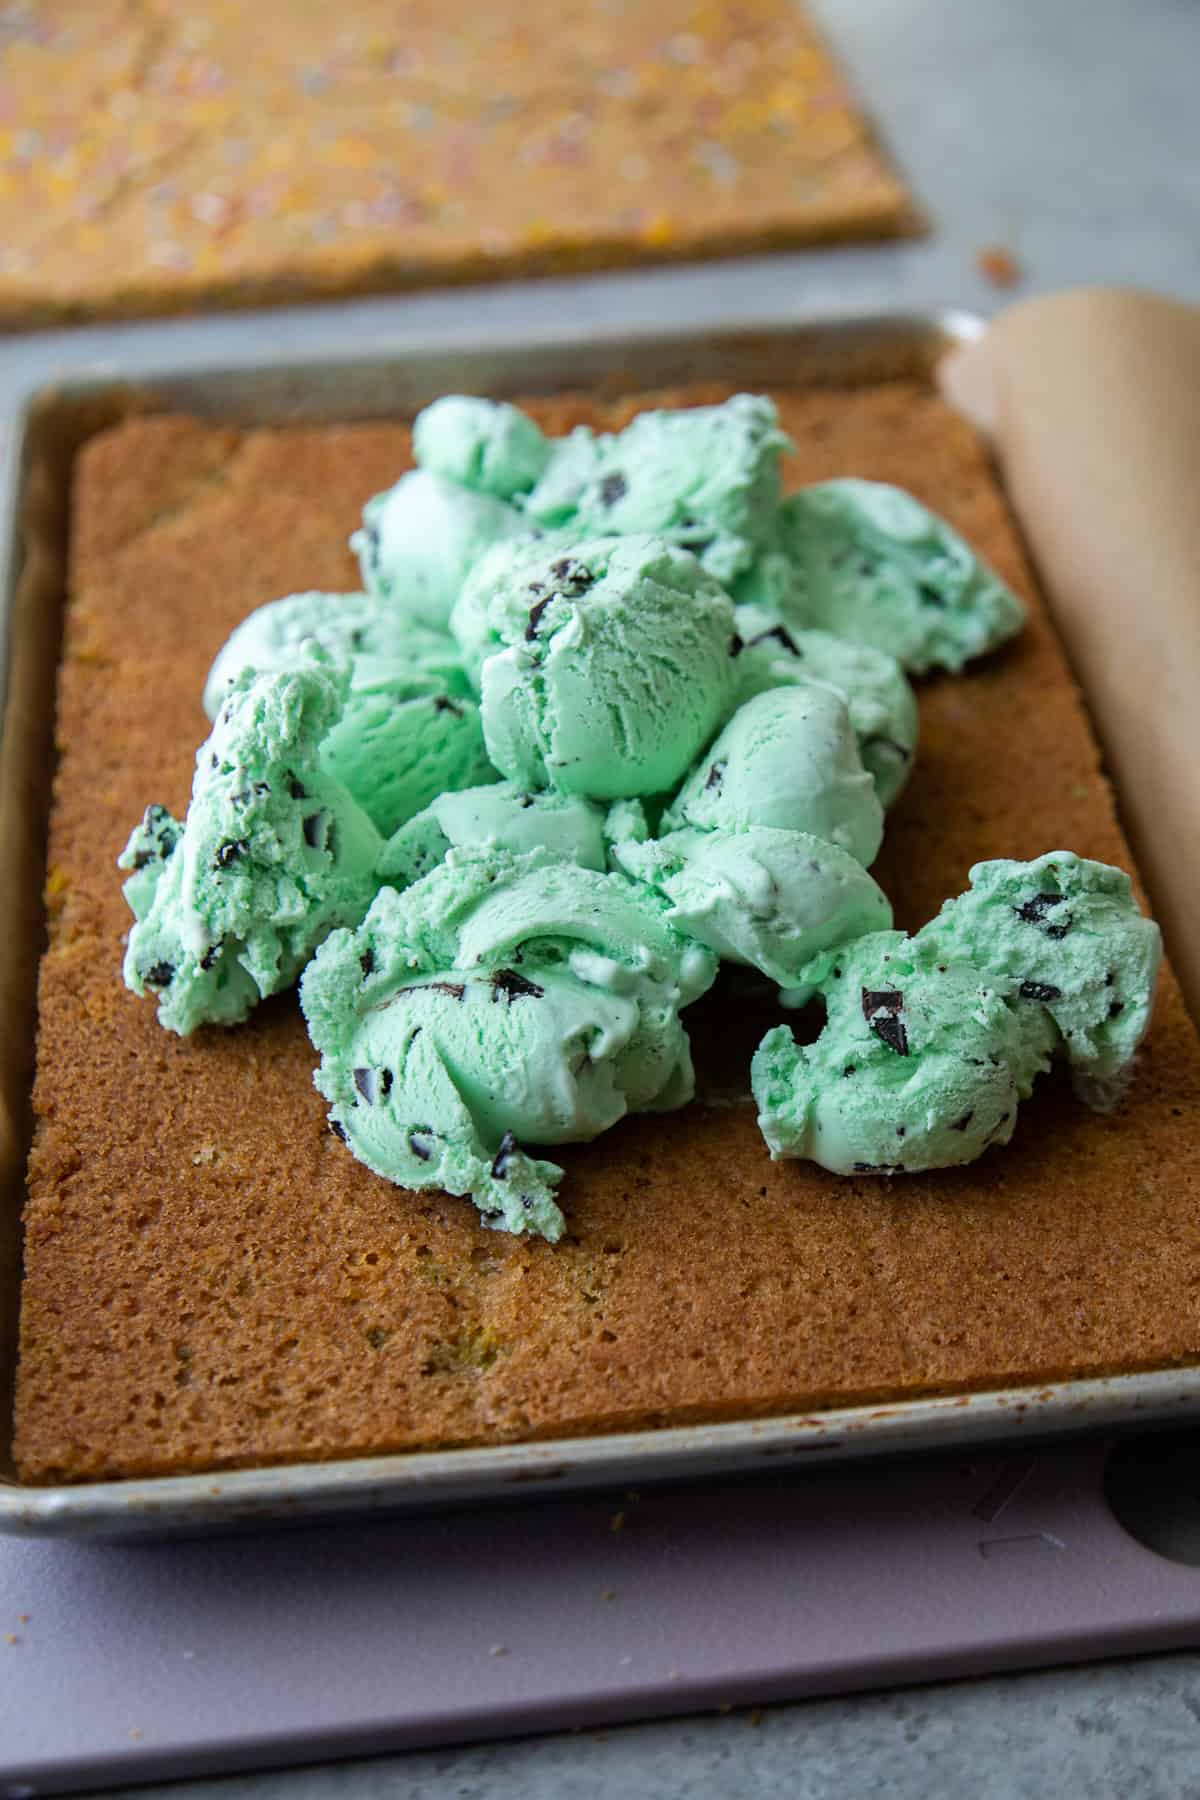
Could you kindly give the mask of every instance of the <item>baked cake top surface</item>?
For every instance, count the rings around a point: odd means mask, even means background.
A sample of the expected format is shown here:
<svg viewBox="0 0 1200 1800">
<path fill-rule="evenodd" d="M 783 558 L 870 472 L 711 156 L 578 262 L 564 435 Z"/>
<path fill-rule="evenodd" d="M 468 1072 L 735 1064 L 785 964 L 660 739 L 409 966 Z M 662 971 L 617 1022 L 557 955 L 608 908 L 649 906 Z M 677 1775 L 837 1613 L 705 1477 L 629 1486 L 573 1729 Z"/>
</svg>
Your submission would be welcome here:
<svg viewBox="0 0 1200 1800">
<path fill-rule="evenodd" d="M 75 1479 L 601 1430 L 1168 1364 L 1200 1356 L 1195 1256 L 1200 1222 L 1186 1117 L 1200 1095 L 1200 1047 L 1169 976 L 1131 1089 L 1112 1116 L 1087 1113 L 1057 1072 L 1023 1105 L 1014 1144 L 965 1169 L 894 1181 L 839 1179 L 807 1164 L 769 1162 L 747 1094 L 750 1053 L 779 1012 L 726 982 L 686 1015 L 697 1062 L 698 1101 L 680 1113 L 628 1119 L 595 1143 L 561 1149 L 569 1236 L 556 1247 L 483 1231 L 469 1201 L 405 1194 L 368 1173 L 328 1133 L 295 996 L 276 998 L 236 1032 L 173 1039 L 119 983 L 128 922 L 114 857 L 149 799 L 185 810 L 195 748 L 207 732 L 199 697 L 211 657 L 250 608 L 287 591 L 357 585 L 345 540 L 364 501 L 410 463 L 408 430 L 398 424 L 245 432 L 165 416 L 134 420 L 91 442 L 79 460 L 48 881 L 51 944 L 43 965 L 18 1402 L 18 1458 L 25 1479 Z M 798 447 L 784 467 L 789 486 L 849 473 L 898 482 L 950 519 L 1034 608 L 1022 638 L 966 675 L 921 684 L 922 740 L 914 780 L 892 813 L 876 872 L 905 928 L 922 924 L 983 857 L 1029 858 L 1056 847 L 1131 867 L 1084 712 L 981 450 L 969 430 L 923 387 L 895 383 L 860 389 L 776 389 L 783 424 Z M 527 403 L 546 430 L 619 425 L 645 406 L 720 400 L 729 390 L 705 387 L 602 404 L 581 395 Z"/>
</svg>

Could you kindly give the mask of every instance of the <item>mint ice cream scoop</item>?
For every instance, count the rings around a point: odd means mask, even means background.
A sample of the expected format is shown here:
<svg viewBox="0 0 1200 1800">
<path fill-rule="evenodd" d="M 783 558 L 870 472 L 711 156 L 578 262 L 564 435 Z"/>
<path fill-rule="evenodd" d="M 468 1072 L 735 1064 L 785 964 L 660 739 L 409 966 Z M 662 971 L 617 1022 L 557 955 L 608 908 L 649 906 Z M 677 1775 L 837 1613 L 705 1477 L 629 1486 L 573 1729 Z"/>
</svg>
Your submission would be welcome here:
<svg viewBox="0 0 1200 1800">
<path fill-rule="evenodd" d="M 495 496 L 476 492 L 431 470 L 421 469 L 405 473 L 393 487 L 369 499 L 363 510 L 364 527 L 350 537 L 350 546 L 358 556 L 366 591 L 395 605 L 405 617 L 436 630 L 444 630 L 463 581 L 476 559 L 492 543 L 509 537 L 529 535 L 529 524 L 520 512 Z"/>
<path fill-rule="evenodd" d="M 351 664 L 351 684 L 343 713 L 320 747 L 321 766 L 347 789 L 383 835 L 389 836 L 443 792 L 482 784 L 497 779 L 485 749 L 479 708 L 474 699 L 446 691 L 442 685 L 412 674 L 402 662 L 359 657 Z"/>
<path fill-rule="evenodd" d="M 970 1162 L 992 1144 L 1009 1141 L 1018 1104 L 1056 1052 L 1071 1062 L 1085 1101 L 1108 1105 L 1149 1022 L 1160 955 L 1159 929 L 1139 912 L 1125 872 L 1060 850 L 1026 863 L 1001 860 L 975 865 L 968 892 L 946 903 L 937 917 L 910 939 L 893 932 L 864 938 L 814 960 L 805 974 L 825 998 L 828 1020 L 816 1043 L 798 1047 L 785 1027 L 767 1034 L 753 1060 L 752 1085 L 771 1155 L 807 1157 L 838 1173 L 910 1171 Z"/>
<path fill-rule="evenodd" d="M 430 982 L 414 980 L 391 991 L 385 1012 L 367 1012 L 348 1037 L 345 1058 L 337 1065 L 326 1059 L 315 1079 L 331 1105 L 330 1127 L 361 1163 L 385 1179 L 414 1191 L 432 1189 L 472 1199 L 489 1227 L 558 1240 L 566 1227 L 555 1197 L 562 1167 L 523 1148 L 511 1126 L 498 1127 L 494 1099 L 499 1084 L 512 1099 L 505 1114 L 550 1136 L 566 1114 L 587 1136 L 616 1122 L 624 1109 L 603 1063 L 593 1064 L 588 1045 L 611 1042 L 626 1022 L 612 1018 L 601 995 L 586 992 L 567 975 L 520 989 L 515 999 L 486 982 L 450 971 Z"/>
<path fill-rule="evenodd" d="M 642 412 L 621 433 L 596 435 L 584 426 L 554 443 L 546 470 L 522 504 L 530 521 L 548 527 L 569 527 L 579 536 L 654 533 L 692 551 L 711 574 L 727 585 L 772 540 L 780 492 L 779 457 L 792 446 L 779 427 L 776 408 L 768 398 L 741 394 L 718 406 Z"/>
<path fill-rule="evenodd" d="M 491 846 L 520 855 L 543 848 L 560 858 L 599 871 L 607 867 L 603 811 L 589 801 L 548 791 L 531 794 L 503 781 L 458 792 L 445 792 L 399 830 L 384 847 L 379 864 L 380 879 L 400 889 L 428 874 L 452 847 Z"/>
<path fill-rule="evenodd" d="M 391 603 L 370 595 L 302 593 L 261 606 L 238 626 L 215 660 L 205 687 L 205 709 L 215 718 L 233 677 L 248 667 L 261 673 L 310 667 L 323 656 L 348 666 L 350 683 L 344 705 L 320 748 L 321 766 L 347 789 L 381 833 L 389 835 L 443 791 L 495 779 L 484 745 L 479 710 L 453 638 L 410 621 Z"/>
<path fill-rule="evenodd" d="M 845 701 L 863 764 L 872 777 L 882 806 L 889 807 L 903 790 L 914 763 L 919 727 L 917 699 L 898 661 L 891 654 L 821 631 L 790 627 L 766 607 L 742 603 L 734 609 L 738 643 L 735 667 L 736 695 L 739 705 L 768 689 L 808 681 L 829 687 Z"/>
<path fill-rule="evenodd" d="M 515 538 L 493 544 L 480 555 L 466 578 L 450 614 L 449 625 L 468 678 L 476 694 L 480 691 L 482 668 L 488 657 L 507 647 L 497 606 L 498 596 L 519 593 L 533 581 L 541 582 L 541 592 L 530 596 L 532 605 L 545 594 L 547 583 L 556 579 L 552 572 L 561 559 L 564 568 L 570 570 L 572 543 L 560 533 L 551 533 L 548 538 Z"/>
<path fill-rule="evenodd" d="M 203 702 L 209 720 L 215 719 L 233 678 L 247 667 L 261 673 L 311 667 L 315 645 L 334 661 L 354 663 L 360 658 L 389 660 L 404 666 L 408 681 L 424 683 L 428 692 L 443 691 L 464 696 L 472 692 L 457 645 L 447 633 L 434 631 L 409 620 L 400 609 L 372 594 L 305 592 L 279 598 L 255 609 L 235 629 L 215 659 L 205 683 Z"/>
<path fill-rule="evenodd" d="M 402 895 L 406 937 L 415 966 L 487 967 L 536 953 L 549 966 L 558 966 L 564 954 L 563 941 L 570 940 L 573 960 L 585 950 L 597 952 L 605 966 L 604 981 L 635 988 L 645 976 L 652 993 L 661 982 L 679 993 L 679 1006 L 690 1004 L 710 987 L 716 967 L 712 954 L 671 927 L 667 905 L 618 873 L 603 874 L 568 864 L 542 850 L 520 857 L 492 849 L 464 849 L 451 851 L 440 868 Z"/>
<path fill-rule="evenodd" d="M 997 647 L 1021 630 L 1026 615 L 1021 603 L 951 527 L 900 488 L 847 477 L 804 488 L 786 498 L 778 512 L 779 538 L 790 564 L 791 585 L 775 583 L 773 601 L 790 623 L 823 629 L 894 655 L 911 673 L 922 674 L 936 667 L 959 672 L 967 661 Z"/>
<path fill-rule="evenodd" d="M 833 689 L 808 683 L 772 688 L 743 703 L 706 751 L 663 816 L 662 829 L 666 833 L 685 828 L 737 830 L 749 826 L 765 826 L 805 833 L 841 847 L 866 868 L 877 855 L 883 835 L 883 811 L 871 777 L 863 768 L 845 704 Z"/>
<path fill-rule="evenodd" d="M 345 674 L 316 667 L 260 677 L 247 670 L 232 681 L 208 741 L 199 749 L 188 819 L 181 825 L 161 808 L 151 807 L 118 862 L 133 872 L 124 890 L 135 917 L 124 965 L 125 982 L 136 994 L 156 993 L 160 1023 L 184 1036 L 204 1022 L 231 1024 L 245 1018 L 257 1000 L 290 984 L 329 929 L 359 922 L 376 889 L 375 867 L 382 845 L 378 832 L 341 786 L 319 767 L 318 748 L 337 716 L 345 689 Z"/>
<path fill-rule="evenodd" d="M 785 1025 L 766 1034 L 752 1061 L 751 1082 L 762 1130 L 773 1158 L 806 1158 L 838 1174 L 889 1174 L 942 1168 L 972 1161 L 991 1145 L 1007 1143 L 1014 1130 L 1019 1100 L 1028 1096 L 1037 1073 L 1047 1068 L 1058 1032 L 1042 1008 L 1019 1012 L 973 963 L 941 958 L 936 945 L 886 930 L 865 936 L 825 958 L 820 991 L 827 1007 L 826 1025 L 814 1043 L 800 1046 Z"/>
<path fill-rule="evenodd" d="M 858 861 L 837 845 L 803 832 L 756 825 L 735 829 L 681 829 L 657 839 L 640 839 L 636 815 L 626 812 L 610 821 L 610 855 L 616 866 L 665 897 L 669 922 L 728 961 L 753 967 L 786 990 L 787 1004 L 803 1005 L 813 990 L 806 982 L 807 967 L 819 952 L 892 924 L 892 910 L 886 896 Z"/>
<path fill-rule="evenodd" d="M 507 500 L 532 488 L 544 472 L 553 450 L 550 443 L 532 419 L 511 404 L 474 396 L 444 395 L 418 414 L 413 427 L 413 450 L 418 465 L 473 490 Z"/>
<path fill-rule="evenodd" d="M 510 780 L 527 789 L 546 787 L 599 800 L 663 792 L 676 784 L 727 713 L 732 687 L 733 608 L 727 596 L 691 555 L 654 536 L 634 536 L 581 541 L 567 550 L 531 546 L 528 556 L 514 562 L 487 600 L 487 625 L 499 647 L 483 662 L 480 681 L 484 737 L 493 764 Z"/>
<path fill-rule="evenodd" d="M 166 866 L 172 859 L 185 827 L 165 806 L 156 803 L 148 806 L 141 821 L 134 829 L 117 862 L 118 868 L 132 870 L 122 887 L 123 895 L 138 921 L 145 919 L 151 909 Z"/>
<path fill-rule="evenodd" d="M 592 1138 L 630 1111 L 671 1109 L 687 1102 L 694 1089 L 689 1047 L 678 1012 L 712 983 L 716 958 L 672 931 L 660 902 L 622 877 L 563 863 L 544 850 L 518 857 L 499 850 L 450 850 L 437 868 L 403 893 L 383 887 L 359 929 L 332 934 L 305 973 L 300 994 L 312 1041 L 323 1059 L 314 1079 L 331 1106 L 331 1127 L 374 1172 L 410 1188 L 436 1188 L 472 1197 L 489 1226 L 558 1238 L 564 1222 L 552 1195 L 562 1171 L 523 1148 Z"/>
<path fill-rule="evenodd" d="M 482 684 L 482 669 L 487 658 L 507 648 L 504 623 L 504 608 L 497 605 L 498 595 L 521 595 L 534 580 L 541 584 L 538 592 L 529 591 L 534 604 L 566 579 L 576 585 L 583 575 L 574 568 L 579 541 L 566 531 L 547 531 L 534 536 L 503 541 L 488 548 L 477 560 L 464 583 L 450 616 L 449 627 L 458 648 L 462 666 L 473 691 L 478 695 Z M 615 539 L 589 540 L 590 547 L 611 546 Z"/>
<path fill-rule="evenodd" d="M 998 859 L 973 866 L 967 893 L 949 901 L 919 935 L 941 955 L 969 958 L 1018 1009 L 1044 1008 L 1061 1032 L 1061 1049 L 1077 1073 L 1100 1085 L 1121 1077 L 1149 1025 L 1161 955 L 1161 935 L 1156 924 L 1140 913 L 1129 876 L 1121 869 L 1056 850 L 1027 863 Z"/>
</svg>

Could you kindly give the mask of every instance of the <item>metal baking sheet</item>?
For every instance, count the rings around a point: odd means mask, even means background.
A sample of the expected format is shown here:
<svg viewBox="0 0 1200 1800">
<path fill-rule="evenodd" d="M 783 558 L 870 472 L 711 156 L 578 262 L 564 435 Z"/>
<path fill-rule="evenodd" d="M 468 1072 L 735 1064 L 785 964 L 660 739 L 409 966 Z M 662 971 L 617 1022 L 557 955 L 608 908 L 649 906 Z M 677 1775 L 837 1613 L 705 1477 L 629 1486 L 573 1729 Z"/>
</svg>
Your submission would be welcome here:
<svg viewBox="0 0 1200 1800">
<path fill-rule="evenodd" d="M 72 458 L 88 436 L 134 411 L 178 410 L 237 424 L 317 423 L 405 416 L 446 390 L 502 394 L 586 387 L 611 392 L 709 379 L 767 388 L 785 371 L 789 381 L 877 380 L 905 375 L 928 377 L 946 349 L 978 334 L 981 322 L 959 311 L 831 318 L 740 319 L 723 326 L 511 332 L 480 342 L 464 332 L 408 336 L 391 349 L 348 350 L 343 309 L 314 309 L 282 355 L 244 352 L 217 360 L 203 326 L 190 328 L 186 351 L 171 358 L 172 327 L 128 333 L 122 356 L 96 369 L 84 333 L 74 354 L 58 340 L 53 380 L 33 375 L 9 400 L 9 459 L 0 500 L 0 562 L 6 725 L 0 773 L 0 830 L 15 833 L 29 854 L 1 859 L 0 896 L 10 948 L 0 956 L 0 1008 L 32 1067 L 34 957 L 28 955 L 30 920 L 40 921 L 41 862 L 49 788 L 50 704 L 65 572 L 67 482 Z M 774 1418 L 553 1441 L 51 1488 L 17 1485 L 11 1464 L 11 1397 L 19 1271 L 19 1220 L 29 1103 L 25 1092 L 10 1091 L 1 1113 L 5 1181 L 0 1212 L 0 1531 L 80 1538 L 132 1538 L 668 1479 L 1079 1431 L 1193 1414 L 1200 1403 L 1200 1369 L 1178 1369 L 998 1391 L 930 1397 Z"/>
</svg>

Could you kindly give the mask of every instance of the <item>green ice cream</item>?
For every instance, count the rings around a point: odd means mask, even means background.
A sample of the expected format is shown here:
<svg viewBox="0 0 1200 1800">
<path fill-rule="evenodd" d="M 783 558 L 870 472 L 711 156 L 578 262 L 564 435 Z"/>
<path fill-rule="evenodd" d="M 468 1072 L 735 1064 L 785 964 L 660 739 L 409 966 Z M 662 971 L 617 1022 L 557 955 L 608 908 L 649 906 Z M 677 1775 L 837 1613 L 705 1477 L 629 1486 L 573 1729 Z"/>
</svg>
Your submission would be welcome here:
<svg viewBox="0 0 1200 1800">
<path fill-rule="evenodd" d="M 620 822 L 627 830 L 622 836 L 614 817 L 610 853 L 617 867 L 656 890 L 670 903 L 666 918 L 679 930 L 706 945 L 727 961 L 753 967 L 785 989 L 787 1004 L 804 1004 L 813 990 L 806 982 L 806 968 L 818 952 L 891 925 L 892 911 L 886 896 L 858 861 L 836 845 L 803 832 L 756 825 L 735 829 L 681 829 L 654 840 L 639 840 L 636 813 L 626 810 Z"/>
<path fill-rule="evenodd" d="M 491 846 L 519 855 L 543 848 L 560 858 L 598 871 L 607 867 L 603 811 L 586 800 L 545 791 L 530 795 L 507 782 L 444 794 L 406 824 L 385 845 L 378 867 L 381 879 L 400 889 L 429 873 L 452 847 Z"/>
<path fill-rule="evenodd" d="M 737 704 L 773 687 L 807 681 L 829 686 L 845 700 L 863 764 L 874 780 L 881 804 L 890 806 L 904 787 L 913 766 L 918 736 L 918 709 L 915 695 L 897 659 L 885 652 L 838 637 L 829 632 L 788 627 L 766 607 L 744 604 L 735 608 L 735 623 L 740 643 L 735 667 Z"/>
<path fill-rule="evenodd" d="M 845 704 L 833 689 L 807 683 L 773 688 L 744 703 L 703 755 L 662 819 L 664 833 L 690 827 L 735 831 L 748 826 L 766 826 L 809 834 L 841 847 L 866 868 L 877 856 L 883 833 L 883 812 L 871 777 L 863 768 Z"/>
<path fill-rule="evenodd" d="M 772 541 L 780 492 L 779 456 L 792 446 L 779 428 L 776 409 L 770 399 L 742 394 L 719 406 L 642 412 L 620 434 L 596 436 L 586 426 L 555 442 L 543 476 L 522 504 L 529 519 L 538 525 L 569 528 L 579 536 L 654 533 L 694 552 L 706 569 L 725 585 L 751 565 L 759 551 Z"/>
<path fill-rule="evenodd" d="M 397 607 L 365 593 L 333 594 L 304 591 L 259 606 L 240 623 L 216 657 L 206 681 L 203 702 L 209 720 L 215 719 L 233 678 L 247 667 L 263 673 L 309 667 L 316 645 L 334 661 L 354 663 L 359 658 L 403 663 L 408 681 L 424 683 L 426 690 L 468 696 L 471 690 L 457 646 L 447 633 L 434 631 L 414 623 Z"/>
<path fill-rule="evenodd" d="M 941 959 L 936 945 L 885 930 L 859 939 L 825 959 L 820 990 L 827 1007 L 826 1025 L 814 1044 L 799 1046 L 786 1025 L 767 1033 L 753 1059 L 751 1081 L 761 1128 L 773 1158 L 807 1158 L 836 1173 L 888 1174 L 941 1168 L 971 1161 L 991 1145 L 1007 1143 L 1014 1130 L 1019 1100 L 1028 1096 L 1036 1075 L 1048 1066 L 1057 1031 L 1041 1007 L 1019 1012 L 972 963 Z"/>
<path fill-rule="evenodd" d="M 487 601 L 487 626 L 498 647 L 483 663 L 481 675 L 483 730 L 491 760 L 506 777 L 525 788 L 547 787 L 596 800 L 659 793 L 675 785 L 727 713 L 732 689 L 733 607 L 725 593 L 691 555 L 656 537 L 635 536 L 581 541 L 568 550 L 530 546 L 528 555 L 513 562 Z"/>
<path fill-rule="evenodd" d="M 660 902 L 623 878 L 564 863 L 541 851 L 525 856 L 451 849 L 437 869 L 401 894 L 385 886 L 358 930 L 333 933 L 305 973 L 300 997 L 321 1064 L 314 1080 L 331 1105 L 331 1126 L 368 1167 L 405 1187 L 439 1189 L 472 1197 L 490 1226 L 558 1238 L 565 1225 L 552 1194 L 562 1171 L 521 1148 L 592 1138 L 630 1111 L 671 1109 L 686 1103 L 693 1091 L 692 1060 L 678 1012 L 712 983 L 716 959 L 672 930 Z"/>
<path fill-rule="evenodd" d="M 373 596 L 307 593 L 289 596 L 257 609 L 237 628 L 219 654 L 207 679 L 204 698 L 210 717 L 215 717 L 233 677 L 247 667 L 261 673 L 309 667 L 324 654 L 349 667 L 350 685 L 344 707 L 320 749 L 321 766 L 347 789 L 382 834 L 389 835 L 443 791 L 495 779 L 484 745 L 479 711 L 453 638 L 411 622 L 390 603 Z"/>
<path fill-rule="evenodd" d="M 542 475 L 552 454 L 551 445 L 532 419 L 510 404 L 472 396 L 446 395 L 419 413 L 413 428 L 413 452 L 420 467 L 446 477 L 472 490 L 507 500 L 532 488 Z"/>
<path fill-rule="evenodd" d="M 910 672 L 921 674 L 938 667 L 957 672 L 970 659 L 993 649 L 1020 631 L 1025 615 L 1022 604 L 947 523 L 899 488 L 848 477 L 803 489 L 786 498 L 778 512 L 780 543 L 787 556 L 787 579 L 778 579 L 783 566 L 776 557 L 768 566 L 765 594 L 746 583 L 737 598 L 762 598 L 782 612 L 788 625 L 821 628 L 894 655 Z"/>
<path fill-rule="evenodd" d="M 1161 935 L 1156 924 L 1139 911 L 1129 877 L 1123 870 L 1057 850 L 1028 863 L 1001 860 L 980 863 L 970 870 L 970 890 L 948 902 L 920 934 L 940 955 L 969 958 L 1018 1009 L 1043 1006 L 1062 1033 L 1062 1051 L 1079 1074 L 1100 1085 L 1119 1077 L 1127 1068 L 1149 1024 L 1161 954 Z"/>
<path fill-rule="evenodd" d="M 476 694 L 480 691 L 483 664 L 488 657 L 506 648 L 499 617 L 492 617 L 498 596 L 521 591 L 532 580 L 541 581 L 545 593 L 547 565 L 552 569 L 565 554 L 564 567 L 570 568 L 570 542 L 561 542 L 562 534 L 551 534 L 551 540 L 523 538 L 505 540 L 486 549 L 474 564 L 450 613 L 449 628 L 457 645 L 464 668 Z M 531 593 L 531 603 L 542 596 Z"/>
<path fill-rule="evenodd" d="M 381 839 L 363 811 L 318 764 L 318 748 L 337 716 L 344 691 L 345 675 L 314 668 L 258 677 L 246 670 L 231 683 L 210 737 L 198 753 L 191 805 L 182 826 L 161 808 L 151 807 L 118 862 L 133 873 L 123 889 L 135 916 L 124 965 L 125 982 L 136 994 L 157 993 L 159 1021 L 184 1036 L 204 1022 L 231 1024 L 244 1019 L 258 999 L 289 985 L 332 927 L 356 924 L 373 898 Z"/>
<path fill-rule="evenodd" d="M 445 791 L 474 786 L 496 779 L 485 746 L 477 702 L 409 674 L 404 663 L 357 657 L 352 666 L 352 682 L 345 709 L 320 748 L 321 765 L 350 792 L 381 833 L 389 835 Z"/>
<path fill-rule="evenodd" d="M 1059 851 L 1026 863 L 994 860 L 971 869 L 972 886 L 911 939 L 894 932 L 867 937 L 816 960 L 806 973 L 825 997 L 828 1021 L 815 1043 L 800 1048 L 785 1027 L 768 1033 L 754 1059 L 751 1081 L 772 1156 L 807 1157 L 836 1172 L 899 1172 L 964 1164 L 1012 1135 L 1018 1102 L 1057 1052 L 1072 1063 L 1081 1097 L 1100 1108 L 1110 1105 L 1149 1022 L 1160 955 L 1159 929 L 1137 910 L 1128 876 L 1118 869 Z"/>
<path fill-rule="evenodd" d="M 452 610 L 449 624 L 467 678 L 476 694 L 480 693 L 484 661 L 507 647 L 502 614 L 496 603 L 499 595 L 522 593 L 533 580 L 541 583 L 540 593 L 529 593 L 534 603 L 562 579 L 560 570 L 571 570 L 579 543 L 567 532 L 544 532 L 535 537 L 506 540 L 487 549 L 475 563 Z M 610 545 L 613 540 L 590 540 L 591 548 L 599 544 Z"/>
<path fill-rule="evenodd" d="M 406 617 L 435 630 L 444 630 L 465 576 L 487 546 L 508 537 L 529 535 L 530 525 L 516 509 L 488 493 L 477 493 L 437 473 L 420 469 L 405 474 L 392 488 L 370 499 L 363 510 L 364 528 L 352 535 L 349 543 L 358 556 L 367 592 L 393 603 Z"/>
</svg>

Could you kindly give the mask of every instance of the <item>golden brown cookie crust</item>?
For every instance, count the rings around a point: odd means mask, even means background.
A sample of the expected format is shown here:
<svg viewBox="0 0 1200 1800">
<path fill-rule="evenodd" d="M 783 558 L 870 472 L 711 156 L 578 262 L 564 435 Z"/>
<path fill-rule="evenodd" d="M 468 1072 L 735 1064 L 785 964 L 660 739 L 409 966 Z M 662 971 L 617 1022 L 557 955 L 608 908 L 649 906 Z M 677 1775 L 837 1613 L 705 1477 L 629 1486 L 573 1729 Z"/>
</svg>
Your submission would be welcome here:
<svg viewBox="0 0 1200 1800">
<path fill-rule="evenodd" d="M 208 729 L 198 699 L 209 662 L 235 623 L 255 605 L 290 590 L 355 586 L 346 540 L 364 500 L 409 463 L 409 433 L 399 425 L 239 432 L 180 419 L 148 418 L 114 429 L 86 447 L 77 470 L 72 591 L 59 693 L 60 764 L 49 844 L 50 949 L 41 968 L 37 1135 L 31 1160 L 16 1451 L 24 1480 L 66 1481 L 604 1431 L 1168 1365 L 1200 1358 L 1200 1210 L 1191 1121 L 1200 1097 L 1200 1046 L 1169 975 L 1134 1084 L 1113 1116 L 1087 1113 L 1056 1073 L 1023 1108 L 1014 1142 L 961 1172 L 845 1181 L 804 1163 L 771 1164 L 747 1098 L 749 1055 L 777 1012 L 718 991 L 689 1012 L 701 1098 L 682 1113 L 628 1120 L 593 1144 L 557 1149 L 570 1234 L 557 1248 L 483 1230 L 470 1202 L 398 1191 L 360 1166 L 330 1134 L 310 1078 L 314 1058 L 293 996 L 272 1000 L 241 1030 L 176 1039 L 119 982 L 128 917 L 113 859 L 149 799 L 185 809 L 195 747 Z M 1030 857 L 1056 847 L 1131 866 L 1081 703 L 978 442 L 925 388 L 903 381 L 865 389 L 777 389 L 784 424 L 798 448 L 785 467 L 791 485 L 851 473 L 901 482 L 952 520 L 1034 607 L 1022 638 L 964 676 L 923 682 L 919 768 L 892 816 L 877 872 L 904 926 L 918 926 L 985 856 Z M 581 396 L 529 403 L 546 429 L 619 424 L 644 406 L 723 398 L 712 386 L 600 404 Z"/>
</svg>

